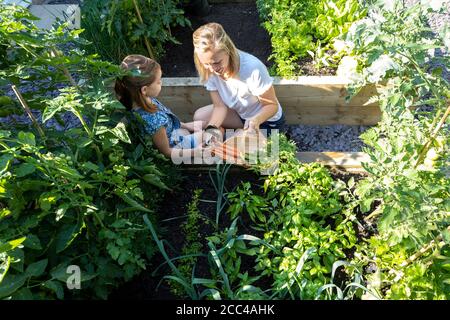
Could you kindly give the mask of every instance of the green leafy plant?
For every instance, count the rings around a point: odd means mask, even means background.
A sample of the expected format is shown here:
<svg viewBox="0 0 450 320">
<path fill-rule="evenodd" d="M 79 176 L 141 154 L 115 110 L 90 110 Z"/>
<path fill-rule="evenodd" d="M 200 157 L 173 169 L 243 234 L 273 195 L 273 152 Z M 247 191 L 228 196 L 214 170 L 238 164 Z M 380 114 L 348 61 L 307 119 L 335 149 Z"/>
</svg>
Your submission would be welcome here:
<svg viewBox="0 0 450 320">
<path fill-rule="evenodd" d="M 360 5 L 358 0 L 346 1 L 347 0 L 317 1 L 307 0 L 297 1 L 285 0 L 281 1 L 265 0 L 258 0 L 257 5 L 263 25 L 270 35 L 273 51 L 271 58 L 275 61 L 275 72 L 281 76 L 293 76 L 298 74 L 298 59 L 311 54 L 317 63 L 328 64 L 327 60 L 322 52 L 333 39 L 347 32 L 353 22 L 358 20 L 365 16 L 366 10 Z"/>
<path fill-rule="evenodd" d="M 215 283 L 209 286 L 215 293 L 214 299 L 222 298 L 233 299 L 268 299 L 270 295 L 254 284 L 262 276 L 256 275 L 250 275 L 251 270 L 241 271 L 242 255 L 248 258 L 255 257 L 258 250 L 258 246 L 267 246 L 273 248 L 264 241 L 254 236 L 246 234 L 237 236 L 237 219 L 235 219 L 227 229 L 221 232 L 208 237 L 208 246 L 210 250 L 208 255 L 211 275 L 211 279 L 217 279 Z M 249 241 L 249 246 L 245 243 Z"/>
<path fill-rule="evenodd" d="M 262 276 L 273 280 L 270 297 L 278 299 L 314 299 L 318 289 L 329 281 L 333 263 L 338 259 L 347 257 L 344 250 L 353 250 L 357 241 L 353 228 L 353 223 L 348 214 L 340 214 L 344 210 L 341 197 L 344 190 L 342 182 L 335 182 L 324 168 L 317 164 L 300 164 L 295 155 L 295 146 L 287 140 L 285 136 L 280 135 L 279 164 L 273 175 L 266 177 L 262 187 L 263 195 L 256 196 L 248 184 L 244 184 L 234 192 L 228 194 L 230 201 L 229 211 L 233 217 L 248 213 L 254 224 L 253 228 L 264 232 L 262 240 L 266 245 L 260 247 L 257 254 L 255 270 L 259 271 Z"/>
<path fill-rule="evenodd" d="M 229 193 L 227 197 L 230 202 L 230 205 L 228 209 L 228 213 L 230 213 L 230 218 L 233 220 L 244 211 L 248 213 L 252 221 L 258 224 L 264 224 L 266 221 L 266 216 L 268 209 L 267 203 L 265 198 L 257 195 L 254 195 L 249 182 L 245 182 L 238 187 L 236 191 Z"/>
<path fill-rule="evenodd" d="M 181 254 L 187 257 L 178 261 L 178 268 L 181 274 L 183 274 L 186 278 L 190 276 L 197 261 L 195 254 L 202 252 L 203 246 L 199 239 L 200 233 L 199 235 L 200 224 L 204 218 L 199 212 L 198 205 L 202 191 L 202 189 L 195 190 L 191 201 L 188 206 L 187 221 L 182 225 L 182 229 L 186 237 L 181 253 Z M 177 282 L 170 282 L 172 292 L 177 295 L 183 297 L 184 295 L 184 291 Z"/>
<path fill-rule="evenodd" d="M 1 260 L 0 297 L 16 299 L 54 299 L 91 297 L 106 299 L 111 290 L 145 269 L 155 251 L 155 247 L 145 246 L 143 240 L 149 235 L 142 222 L 142 212 L 154 213 L 164 190 L 170 189 L 166 186 L 167 161 L 152 150 L 150 142 L 144 138 L 128 134 L 139 131 L 127 117 L 124 109 L 107 89 L 108 79 L 119 74 L 117 67 L 84 54 L 80 49 L 74 49 L 67 55 L 57 47 L 62 44 L 84 42 L 78 36 L 80 31 L 66 31 L 63 25 L 48 31 L 38 30 L 28 21 L 34 19 L 23 7 L 1 5 L 0 16 L 0 48 L 8 53 L 0 59 L 3 85 L 13 85 L 18 95 L 22 86 L 33 80 L 36 89 L 25 93 L 20 103 L 41 108 L 44 123 L 67 112 L 79 119 L 79 125 L 63 132 L 42 125 L 33 118 L 35 128 L 9 128 L 0 132 L 0 226 Z M 80 290 L 67 290 L 68 266 L 77 265 L 81 270 Z M 46 91 L 60 88 L 58 95 L 50 99 Z"/>
<path fill-rule="evenodd" d="M 86 2 L 81 6 L 82 16 L 82 27 L 86 30 L 85 36 L 92 44 L 86 48 L 92 48 L 93 52 L 100 54 L 102 58 L 119 64 L 126 55 L 139 53 L 154 59 L 161 57 L 166 42 L 179 43 L 171 32 L 171 27 L 179 25 L 185 27 L 190 27 L 190 22 L 184 15 L 183 10 L 179 8 L 179 0 L 129 0 L 123 1 L 111 0 L 105 1 L 95 0 Z"/>
<path fill-rule="evenodd" d="M 436 246 L 436 239 L 445 235 L 450 222 L 448 213 L 450 208 L 449 195 L 450 186 L 448 179 L 449 147 L 448 116 L 450 112 L 449 102 L 450 92 L 448 82 L 442 77 L 440 68 L 429 70 L 427 63 L 432 59 L 445 65 L 449 64 L 449 56 L 433 57 L 436 49 L 445 48 L 448 27 L 443 27 L 436 37 L 431 37 L 429 28 L 426 24 L 426 14 L 434 9 L 424 2 L 406 8 L 401 1 L 375 1 L 366 18 L 354 24 L 344 38 L 343 51 L 357 62 L 354 77 L 355 81 L 349 90 L 354 94 L 365 85 L 372 83 L 380 85 L 380 95 L 371 100 L 378 101 L 382 112 L 382 119 L 379 125 L 365 132 L 360 138 L 368 145 L 365 149 L 371 160 L 363 166 L 370 175 L 356 184 L 355 193 L 361 213 L 367 213 L 376 207 L 364 220 L 377 226 L 378 233 L 368 241 L 367 248 L 363 246 L 356 260 L 363 265 L 372 263 L 377 266 L 377 274 L 368 277 L 368 287 L 383 288 L 387 298 L 443 298 L 444 287 L 435 280 L 446 274 L 438 267 L 439 259 L 432 259 L 428 251 Z M 425 247 L 427 254 L 420 254 Z M 410 264 L 411 257 L 418 257 Z"/>
</svg>

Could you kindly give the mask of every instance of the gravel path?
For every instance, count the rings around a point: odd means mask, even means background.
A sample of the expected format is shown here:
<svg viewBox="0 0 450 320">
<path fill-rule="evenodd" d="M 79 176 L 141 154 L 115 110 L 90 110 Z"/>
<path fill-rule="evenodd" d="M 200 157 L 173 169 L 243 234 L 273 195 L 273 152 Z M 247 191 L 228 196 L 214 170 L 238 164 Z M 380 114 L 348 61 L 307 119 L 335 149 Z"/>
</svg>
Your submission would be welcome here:
<svg viewBox="0 0 450 320">
<path fill-rule="evenodd" d="M 335 151 L 352 152 L 361 151 L 364 144 L 359 138 L 359 135 L 369 128 L 368 126 L 333 125 L 325 126 L 319 125 L 287 125 L 287 134 L 289 138 L 296 142 L 298 152 L 308 151 L 315 152 Z"/>
<path fill-rule="evenodd" d="M 298 151 L 333 151 L 354 152 L 361 151 L 364 144 L 359 138 L 359 135 L 371 126 L 347 126 L 343 125 L 323 126 L 313 126 L 297 125 L 295 126 L 287 126 L 288 130 L 288 134 L 297 144 Z M 441 29 L 445 23 L 450 23 L 450 1 L 446 0 L 446 14 L 430 14 L 428 18 L 428 23 L 432 30 L 436 32 Z M 436 62 L 437 61 L 430 61 L 430 71 L 437 67 L 443 68 L 443 77 L 450 82 L 450 74 L 449 67 Z M 436 49 L 435 56 L 442 56 L 450 53 Z M 406 0 L 405 5 L 409 6 L 421 0 Z M 424 106 L 420 110 L 428 110 Z"/>
</svg>

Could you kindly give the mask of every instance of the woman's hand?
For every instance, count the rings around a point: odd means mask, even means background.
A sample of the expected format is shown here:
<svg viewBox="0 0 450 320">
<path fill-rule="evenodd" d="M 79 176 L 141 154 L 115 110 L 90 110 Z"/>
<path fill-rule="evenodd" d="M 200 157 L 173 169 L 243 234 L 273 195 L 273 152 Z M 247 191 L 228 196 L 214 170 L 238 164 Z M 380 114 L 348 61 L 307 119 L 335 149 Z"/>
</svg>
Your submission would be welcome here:
<svg viewBox="0 0 450 320">
<path fill-rule="evenodd" d="M 259 130 L 260 122 L 257 117 L 253 117 L 253 118 L 246 120 L 244 126 L 244 130 L 246 130 L 251 133 L 257 133 Z"/>
</svg>

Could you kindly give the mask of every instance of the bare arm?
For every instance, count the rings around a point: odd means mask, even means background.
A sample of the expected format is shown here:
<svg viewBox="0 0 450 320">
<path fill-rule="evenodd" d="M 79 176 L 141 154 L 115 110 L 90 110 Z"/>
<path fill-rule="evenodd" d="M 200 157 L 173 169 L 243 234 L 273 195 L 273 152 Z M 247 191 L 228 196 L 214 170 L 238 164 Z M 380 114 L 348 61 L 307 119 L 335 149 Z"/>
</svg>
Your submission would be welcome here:
<svg viewBox="0 0 450 320">
<path fill-rule="evenodd" d="M 190 122 L 181 122 L 181 127 L 182 129 L 186 129 L 191 132 L 195 132 L 203 130 L 202 129 L 202 121 L 194 121 Z"/>
<path fill-rule="evenodd" d="M 268 90 L 258 97 L 263 107 L 261 111 L 255 116 L 251 119 L 247 120 L 244 126 L 244 130 L 248 128 L 258 129 L 261 124 L 266 121 L 272 117 L 277 113 L 278 109 L 278 102 L 273 85 Z"/>
<path fill-rule="evenodd" d="M 220 127 L 225 119 L 228 111 L 227 107 L 222 100 L 218 92 L 219 91 L 211 91 L 210 94 L 212 101 L 214 106 L 210 121 L 207 123 L 205 123 L 205 127 L 209 125 L 213 125 L 216 127 Z"/>
<path fill-rule="evenodd" d="M 171 148 L 167 136 L 165 127 L 161 127 L 152 137 L 153 142 L 157 149 L 168 158 L 172 158 L 176 157 L 178 158 L 182 157 L 184 159 L 188 159 L 192 157 L 197 149 L 201 149 L 201 147 L 194 149 L 179 149 Z"/>
</svg>

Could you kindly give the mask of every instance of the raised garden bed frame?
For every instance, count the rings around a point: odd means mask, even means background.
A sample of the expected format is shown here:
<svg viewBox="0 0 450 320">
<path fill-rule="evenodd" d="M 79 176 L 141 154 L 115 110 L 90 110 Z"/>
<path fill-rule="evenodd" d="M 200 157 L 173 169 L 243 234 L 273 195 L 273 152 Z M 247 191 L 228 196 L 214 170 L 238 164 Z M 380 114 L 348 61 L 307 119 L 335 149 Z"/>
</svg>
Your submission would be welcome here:
<svg viewBox="0 0 450 320">
<path fill-rule="evenodd" d="M 348 102 L 344 101 L 347 94 L 346 87 L 350 81 L 346 78 L 335 76 L 301 76 L 293 79 L 274 78 L 274 87 L 278 98 L 285 112 L 287 124 L 320 125 L 331 125 L 335 124 L 352 125 L 375 125 L 381 120 L 381 112 L 377 103 L 371 102 L 370 98 L 378 94 L 378 86 L 369 86 L 364 88 Z M 178 78 L 163 78 L 163 87 L 160 94 L 159 99 L 168 106 L 184 121 L 192 121 L 193 115 L 196 109 L 211 103 L 210 94 L 199 81 L 200 78 L 186 77 Z M 363 152 L 341 152 L 337 149 L 336 152 L 297 152 L 298 159 L 303 162 L 320 162 L 328 166 L 354 172 L 365 172 L 360 163 L 370 161 L 367 155 Z"/>
</svg>

